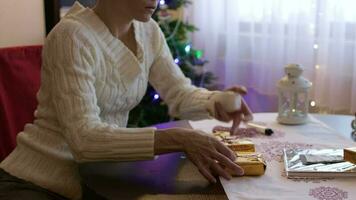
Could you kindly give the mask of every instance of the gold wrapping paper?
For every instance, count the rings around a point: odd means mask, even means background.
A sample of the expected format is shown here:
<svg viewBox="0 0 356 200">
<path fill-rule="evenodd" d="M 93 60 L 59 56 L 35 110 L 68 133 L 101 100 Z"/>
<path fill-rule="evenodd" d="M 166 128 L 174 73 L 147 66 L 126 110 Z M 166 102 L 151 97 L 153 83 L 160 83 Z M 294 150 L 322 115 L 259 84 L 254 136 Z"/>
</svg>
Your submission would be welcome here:
<svg viewBox="0 0 356 200">
<path fill-rule="evenodd" d="M 236 163 L 244 169 L 244 176 L 259 176 L 264 174 L 266 169 L 266 163 L 261 154 L 255 153 L 236 153 L 237 157 L 236 161 L 235 159 L 235 163 Z M 236 174 L 235 174 L 228 169 L 226 169 L 232 176 L 236 176 Z"/>
<path fill-rule="evenodd" d="M 237 138 L 236 136 L 230 136 L 230 133 L 226 131 L 217 131 L 213 133 L 218 140 L 222 142 L 236 153 L 236 158 L 235 162 L 244 169 L 244 176 L 259 176 L 264 174 L 266 169 L 266 163 L 261 154 L 255 152 L 255 147 L 254 143 L 250 140 Z M 227 172 L 233 176 L 237 176 L 237 174 L 226 168 Z"/>
<path fill-rule="evenodd" d="M 356 164 L 356 147 L 352 147 L 354 148 L 345 148 L 344 151 L 344 160 L 352 163 Z"/>
<path fill-rule="evenodd" d="M 245 139 L 237 139 L 239 140 L 234 140 L 228 141 L 225 143 L 231 150 L 239 152 L 255 152 L 255 146 L 253 142 L 249 140 Z"/>
<path fill-rule="evenodd" d="M 230 136 L 230 134 L 229 132 L 217 131 L 219 132 L 215 132 L 214 134 L 217 139 L 222 142 L 233 151 L 242 152 L 255 152 L 255 147 L 254 143 L 250 140 L 246 139 L 240 139 L 235 136 Z"/>
</svg>

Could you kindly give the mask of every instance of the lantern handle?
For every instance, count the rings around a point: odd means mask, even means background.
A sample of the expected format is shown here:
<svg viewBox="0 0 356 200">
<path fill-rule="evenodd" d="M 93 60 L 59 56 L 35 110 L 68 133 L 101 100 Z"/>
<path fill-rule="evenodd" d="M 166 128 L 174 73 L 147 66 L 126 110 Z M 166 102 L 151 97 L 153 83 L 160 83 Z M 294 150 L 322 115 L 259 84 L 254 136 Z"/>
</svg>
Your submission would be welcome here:
<svg viewBox="0 0 356 200">
<path fill-rule="evenodd" d="M 354 131 L 356 131 L 356 111 L 355 114 L 355 119 L 352 121 L 351 126 Z"/>
</svg>

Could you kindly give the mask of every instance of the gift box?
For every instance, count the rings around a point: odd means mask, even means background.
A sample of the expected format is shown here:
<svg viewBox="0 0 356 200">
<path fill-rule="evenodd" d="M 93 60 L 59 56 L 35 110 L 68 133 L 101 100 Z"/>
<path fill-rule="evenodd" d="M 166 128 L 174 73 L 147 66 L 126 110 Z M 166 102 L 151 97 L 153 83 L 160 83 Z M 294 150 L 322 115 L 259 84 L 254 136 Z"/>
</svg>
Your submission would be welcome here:
<svg viewBox="0 0 356 200">
<path fill-rule="evenodd" d="M 236 165 L 237 164 L 244 169 L 244 176 L 259 176 L 264 174 L 266 169 L 266 163 L 263 157 L 262 158 L 262 154 L 256 153 L 242 153 L 236 152 L 237 159 L 235 161 Z M 237 176 L 237 174 L 234 174 L 231 170 L 227 169 L 226 170 L 233 176 Z"/>
<path fill-rule="evenodd" d="M 222 142 L 233 151 L 242 152 L 255 152 L 255 146 L 253 142 L 251 140 L 238 138 L 235 136 L 230 136 L 230 133 L 228 132 L 215 132 L 214 134 L 217 139 Z"/>
<path fill-rule="evenodd" d="M 226 146 L 227 146 L 232 150 L 238 152 L 255 152 L 255 147 L 254 143 L 250 140 L 246 139 L 226 139 L 224 142 Z"/>
<path fill-rule="evenodd" d="M 356 164 L 356 147 L 352 147 L 354 148 L 345 148 L 344 151 L 344 160 L 352 163 Z"/>
</svg>

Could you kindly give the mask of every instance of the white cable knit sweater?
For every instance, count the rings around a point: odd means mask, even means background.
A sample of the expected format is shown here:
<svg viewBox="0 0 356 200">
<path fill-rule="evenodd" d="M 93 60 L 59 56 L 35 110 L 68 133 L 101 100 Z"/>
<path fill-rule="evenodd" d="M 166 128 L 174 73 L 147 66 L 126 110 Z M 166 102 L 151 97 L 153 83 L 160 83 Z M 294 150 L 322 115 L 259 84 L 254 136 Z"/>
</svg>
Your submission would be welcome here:
<svg viewBox="0 0 356 200">
<path fill-rule="evenodd" d="M 138 104 L 144 94 L 149 81 L 169 106 L 169 110 L 171 115 L 192 119 L 205 118 L 209 116 L 206 110 L 206 105 L 209 98 L 213 93 L 203 89 L 195 88 L 174 63 L 164 37 L 156 23 L 152 20 L 147 23 L 133 22 L 138 47 L 136 56 L 119 40 L 113 36 L 104 24 L 91 9 L 83 7 L 77 2 L 65 17 L 54 29 L 47 38 L 43 51 L 42 78 L 41 86 L 38 96 L 39 105 L 35 113 L 36 118 L 33 124 L 27 124 L 24 129 L 17 137 L 17 147 L 0 165 L 6 171 L 15 176 L 31 182 L 72 199 L 81 199 L 80 179 L 77 168 L 77 162 L 100 161 L 121 161 L 147 159 L 153 159 L 154 128 L 126 128 L 129 111 Z"/>
</svg>

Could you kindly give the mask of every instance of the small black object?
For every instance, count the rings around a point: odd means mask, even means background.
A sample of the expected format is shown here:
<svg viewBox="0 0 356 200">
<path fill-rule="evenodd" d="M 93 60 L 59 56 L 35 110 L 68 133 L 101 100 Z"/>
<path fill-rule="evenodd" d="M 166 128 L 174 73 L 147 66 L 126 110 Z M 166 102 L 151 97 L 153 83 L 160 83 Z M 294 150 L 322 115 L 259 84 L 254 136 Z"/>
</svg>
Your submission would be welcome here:
<svg viewBox="0 0 356 200">
<path fill-rule="evenodd" d="M 266 129 L 265 131 L 265 135 L 269 136 L 273 134 L 274 133 L 272 129 Z"/>
</svg>

